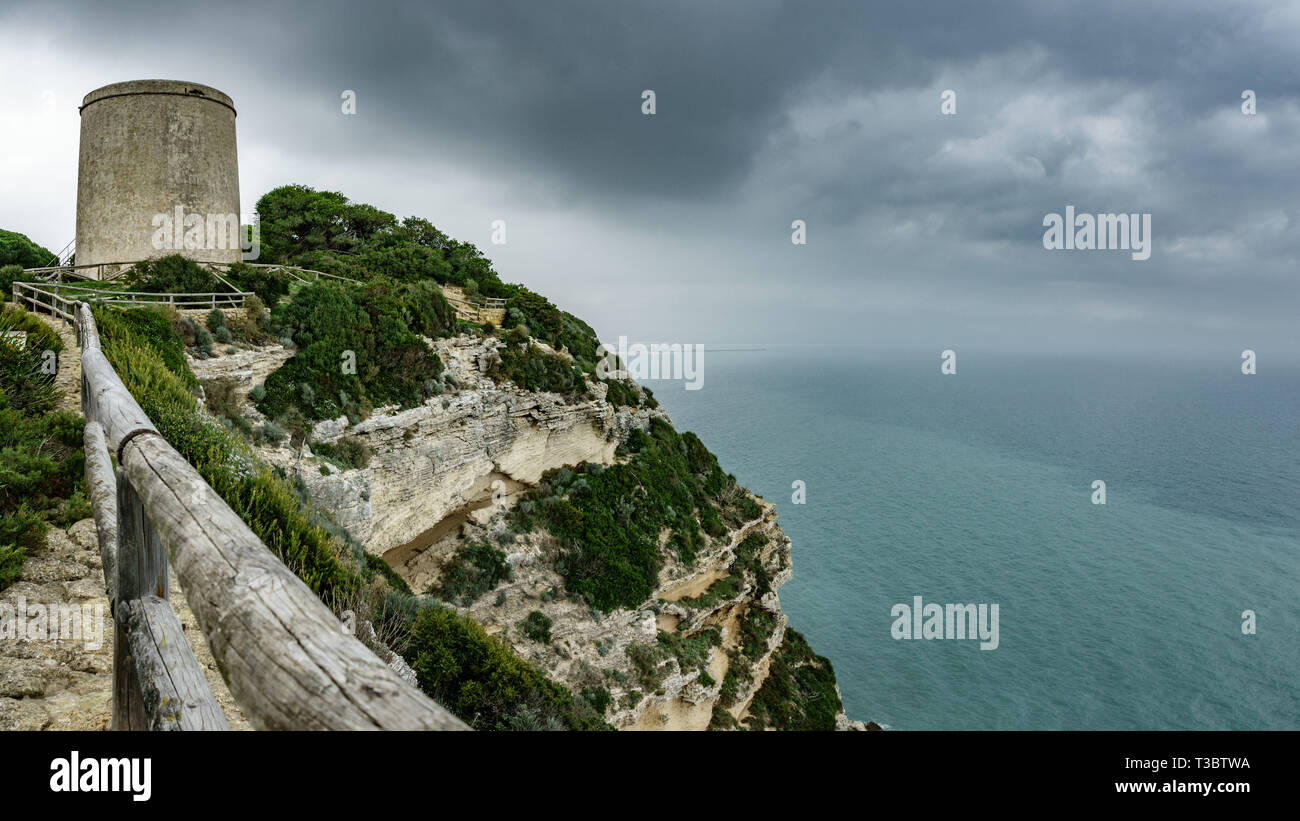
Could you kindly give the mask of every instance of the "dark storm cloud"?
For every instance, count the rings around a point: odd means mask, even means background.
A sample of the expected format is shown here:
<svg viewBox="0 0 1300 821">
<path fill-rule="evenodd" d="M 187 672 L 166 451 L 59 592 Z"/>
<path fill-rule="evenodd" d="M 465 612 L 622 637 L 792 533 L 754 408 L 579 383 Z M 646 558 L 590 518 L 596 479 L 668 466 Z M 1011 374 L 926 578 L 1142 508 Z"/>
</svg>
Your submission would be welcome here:
<svg viewBox="0 0 1300 821">
<path fill-rule="evenodd" d="M 551 235 L 559 250 L 504 248 L 494 255 L 576 300 L 601 271 L 571 261 L 576 244 L 607 260 L 627 256 L 626 274 L 726 293 L 739 284 L 778 286 L 796 270 L 810 293 L 837 292 L 840 322 L 817 323 L 820 332 L 844 334 L 857 311 L 942 297 L 991 317 L 1037 303 L 1053 327 L 1090 339 L 1098 327 L 1135 339 L 1188 326 L 1267 328 L 1276 340 L 1288 338 L 1282 315 L 1296 306 L 1295 266 L 1300 253 L 1297 141 L 1300 136 L 1300 7 L 1293 3 L 971 2 L 811 3 L 757 2 L 317 4 L 98 4 L 19 7 L 4 23 L 59 38 L 67 56 L 96 43 L 121 55 L 121 66 L 188 66 L 235 97 L 241 108 L 241 153 L 253 143 L 314 158 L 320 166 L 392 163 L 415 170 L 437 160 L 506 189 L 520 205 L 583 212 L 590 240 Z M 1043 251 L 1041 220 L 1071 204 L 1086 212 L 1152 212 L 1157 250 L 1145 264 L 1118 253 L 1072 254 Z M 761 334 L 781 311 L 825 316 L 825 306 L 801 305 L 798 293 L 784 301 L 757 299 L 744 318 L 720 321 L 708 308 L 676 310 L 674 330 L 721 326 L 730 337 Z M 627 314 L 632 283 L 598 288 L 609 305 L 580 305 L 600 319 Z M 810 245 L 790 257 L 789 223 L 795 217 L 809 221 Z M 357 90 L 359 116 L 344 127 L 337 113 L 340 90 Z M 958 116 L 939 115 L 939 92 L 950 87 L 958 94 Z M 1249 119 L 1238 110 L 1245 87 L 1258 93 L 1260 115 Z M 642 116 L 640 92 L 656 91 L 658 114 Z M 1071 282 L 1093 289 L 1071 303 Z M 405 180 L 375 183 L 370 188 L 399 190 Z M 682 262 L 709 259 L 708 275 Z M 636 311 L 667 311 L 633 299 Z"/>
</svg>

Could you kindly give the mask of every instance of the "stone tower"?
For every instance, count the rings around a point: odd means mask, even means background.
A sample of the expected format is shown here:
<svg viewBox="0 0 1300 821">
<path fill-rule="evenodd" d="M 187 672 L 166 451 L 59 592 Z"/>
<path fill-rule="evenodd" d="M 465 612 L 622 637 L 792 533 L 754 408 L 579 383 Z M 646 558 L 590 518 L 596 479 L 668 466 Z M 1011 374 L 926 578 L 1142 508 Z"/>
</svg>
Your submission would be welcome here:
<svg viewBox="0 0 1300 821">
<path fill-rule="evenodd" d="M 81 114 L 75 256 L 77 264 L 108 264 L 102 275 L 111 278 L 119 268 L 113 263 L 130 263 L 179 252 L 197 261 L 227 263 L 240 261 L 239 220 L 240 209 L 235 124 L 236 112 L 230 97 L 211 87 L 179 81 L 143 80 L 112 84 L 88 93 L 82 102 Z M 97 276 L 92 268 L 82 273 Z"/>
</svg>

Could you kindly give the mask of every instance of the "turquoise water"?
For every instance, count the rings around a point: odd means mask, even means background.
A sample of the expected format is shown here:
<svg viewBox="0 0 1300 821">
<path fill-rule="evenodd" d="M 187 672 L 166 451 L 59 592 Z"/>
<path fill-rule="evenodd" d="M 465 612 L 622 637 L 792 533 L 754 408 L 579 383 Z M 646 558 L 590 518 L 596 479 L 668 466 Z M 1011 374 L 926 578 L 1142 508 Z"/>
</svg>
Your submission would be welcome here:
<svg viewBox="0 0 1300 821">
<path fill-rule="evenodd" d="M 792 624 L 834 663 L 849 716 L 905 729 L 1297 729 L 1300 721 L 1300 366 L 1262 363 L 1256 376 L 1242 376 L 1234 351 L 1218 362 L 1033 357 L 961 351 L 957 375 L 941 376 L 936 351 L 875 353 L 866 349 L 809 347 L 706 352 L 704 389 L 684 392 L 681 382 L 648 382 L 680 430 L 694 430 L 743 485 L 777 504 L 782 526 L 793 542 L 794 578 L 779 593 Z M 973 641 L 893 640 L 891 607 L 918 595 L 928 603 L 999 603 L 1000 648 L 983 652 Z M 1091 504 L 1094 479 L 1107 482 L 1107 504 Z M 1241 613 L 1257 613 L 1257 635 L 1243 635 Z M 807 504 L 791 503 L 793 481 L 806 482 Z"/>
</svg>

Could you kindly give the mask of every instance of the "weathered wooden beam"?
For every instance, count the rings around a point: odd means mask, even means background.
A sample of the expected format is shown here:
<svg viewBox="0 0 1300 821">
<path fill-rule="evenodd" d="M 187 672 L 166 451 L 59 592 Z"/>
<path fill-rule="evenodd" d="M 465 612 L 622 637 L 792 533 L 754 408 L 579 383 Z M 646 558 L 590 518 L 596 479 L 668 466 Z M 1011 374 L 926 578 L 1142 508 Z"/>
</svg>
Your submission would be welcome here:
<svg viewBox="0 0 1300 821">
<path fill-rule="evenodd" d="M 112 452 L 116 454 L 119 464 L 122 460 L 121 447 L 134 436 L 146 433 L 157 433 L 156 428 L 123 384 L 102 352 L 96 347 L 84 346 L 81 363 L 83 375 L 89 386 L 90 415 L 102 425 L 107 443 Z"/>
<path fill-rule="evenodd" d="M 229 730 L 228 723 L 209 686 L 170 602 L 154 596 L 145 597 L 122 602 L 114 621 L 124 623 L 130 657 L 138 684 L 145 728 L 156 731 L 191 730 Z"/>
<path fill-rule="evenodd" d="M 252 723 L 261 729 L 399 729 L 456 730 L 468 728 L 458 719 L 408 684 L 354 637 L 342 631 L 338 620 L 311 590 L 264 546 L 255 534 L 159 435 L 135 436 L 125 447 L 121 464 L 159 533 L 199 624 L 231 690 Z"/>
<path fill-rule="evenodd" d="M 96 528 L 106 592 L 111 608 L 115 604 L 117 587 L 118 519 L 116 478 L 111 463 L 101 426 L 93 420 L 87 420 L 84 434 L 85 470 L 87 493 L 90 499 Z"/>
<path fill-rule="evenodd" d="M 121 615 L 129 611 L 131 602 L 150 595 L 166 598 L 169 574 L 165 555 L 140 502 L 123 470 L 119 468 L 116 475 L 118 553 L 116 563 L 116 595 L 114 601 L 114 660 L 113 727 L 118 730 L 148 730 L 151 720 L 142 697 L 147 686 L 155 686 L 142 680 L 142 675 L 154 675 L 157 671 L 151 667 L 141 668 L 131 649 L 130 623 Z"/>
<path fill-rule="evenodd" d="M 126 600 L 151 595 L 164 599 L 169 597 L 169 568 L 167 555 L 136 491 L 126 476 L 125 472 L 120 466 L 116 473 L 117 483 L 118 532 L 119 550 L 117 564 L 118 600 Z"/>
</svg>

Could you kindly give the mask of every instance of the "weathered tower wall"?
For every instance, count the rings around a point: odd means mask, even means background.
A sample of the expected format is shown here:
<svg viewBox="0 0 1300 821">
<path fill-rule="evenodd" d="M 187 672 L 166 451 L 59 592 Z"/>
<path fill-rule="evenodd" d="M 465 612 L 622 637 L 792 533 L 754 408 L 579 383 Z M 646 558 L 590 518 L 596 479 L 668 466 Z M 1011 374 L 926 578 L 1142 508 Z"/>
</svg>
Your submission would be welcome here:
<svg viewBox="0 0 1300 821">
<path fill-rule="evenodd" d="M 241 257 L 239 237 L 239 198 L 235 124 L 236 113 L 231 98 L 216 89 L 192 83 L 161 80 L 144 80 L 112 84 L 91 92 L 82 100 L 75 255 L 77 264 L 129 263 L 179 252 L 202 262 L 238 262 Z M 108 268 L 103 275 L 112 276 L 116 269 Z"/>
</svg>

